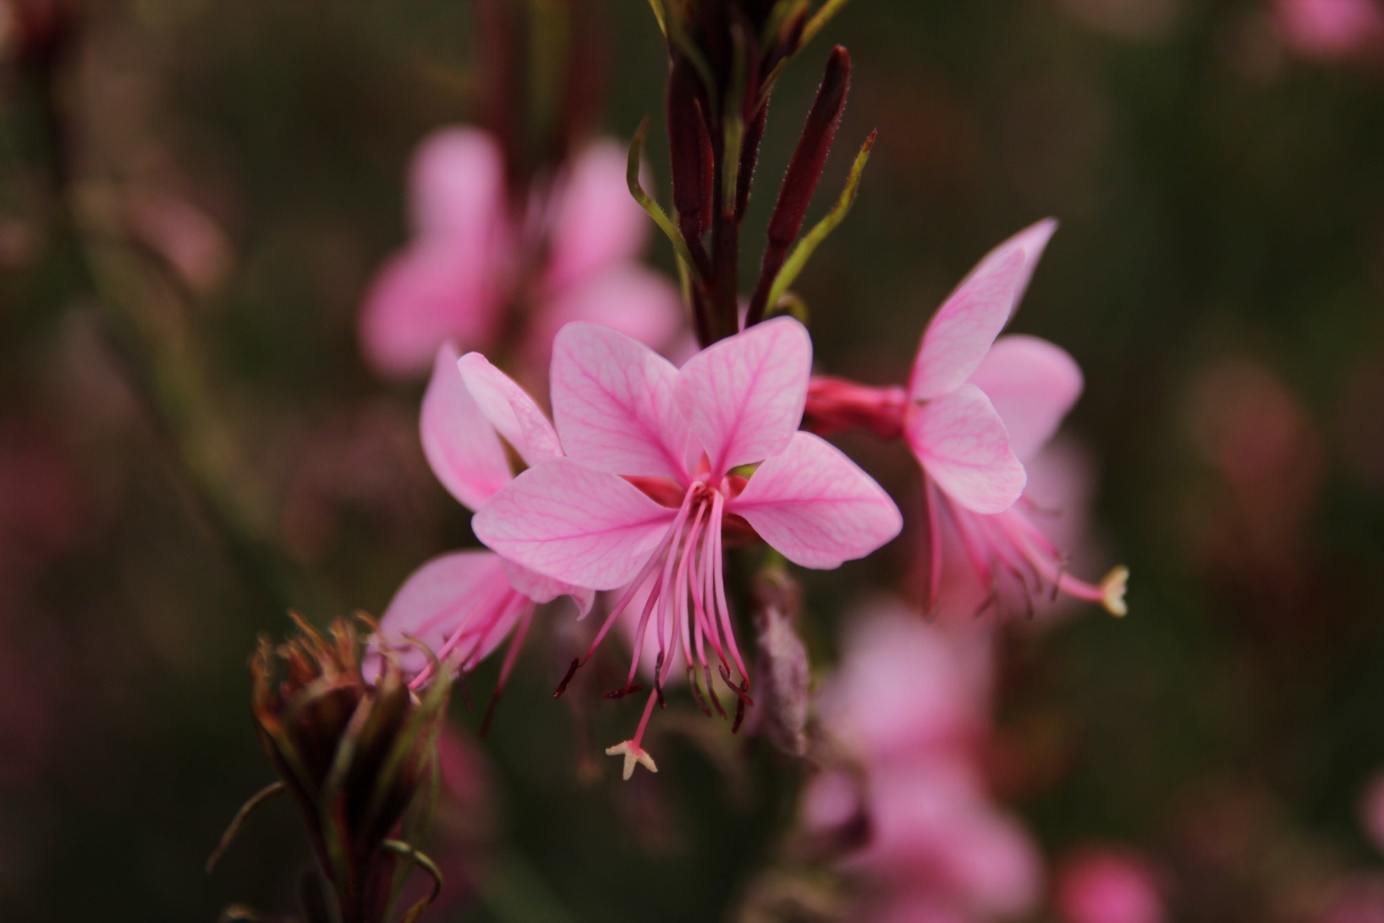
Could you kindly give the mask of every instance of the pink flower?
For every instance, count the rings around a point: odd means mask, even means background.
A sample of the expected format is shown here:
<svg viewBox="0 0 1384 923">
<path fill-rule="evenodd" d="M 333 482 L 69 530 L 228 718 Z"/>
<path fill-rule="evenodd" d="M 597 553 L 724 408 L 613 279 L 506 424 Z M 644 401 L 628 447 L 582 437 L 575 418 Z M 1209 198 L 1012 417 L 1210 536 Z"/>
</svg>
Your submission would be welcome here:
<svg viewBox="0 0 1384 923">
<path fill-rule="evenodd" d="M 1059 912 L 1068 923 L 1160 923 L 1164 919 L 1162 901 L 1154 875 L 1140 858 L 1123 850 L 1104 848 L 1088 850 L 1065 861 L 1060 873 L 1055 902 Z"/>
<path fill-rule="evenodd" d="M 378 643 L 387 645 L 417 687 L 431 676 L 432 668 L 424 652 L 408 640 L 420 641 L 437 658 L 464 673 L 495 650 L 509 636 L 514 638 L 499 676 L 502 689 L 531 623 L 537 605 L 570 594 L 584 615 L 592 605 L 593 593 L 528 572 L 492 552 L 477 550 L 447 553 L 423 565 L 405 581 L 385 611 L 379 626 Z M 458 371 L 456 350 L 447 345 L 437 351 L 433 375 L 421 407 L 420 429 L 425 454 L 435 474 L 452 495 L 468 509 L 476 509 L 513 478 L 501 436 L 529 463 L 560 455 L 556 434 L 533 402 L 497 370 L 480 370 L 473 375 L 482 399 L 500 408 L 502 426 L 494 427 Z M 506 419 L 523 418 L 528 428 L 503 425 Z"/>
<path fill-rule="evenodd" d="M 1325 59 L 1345 57 L 1360 51 L 1384 38 L 1384 16 L 1375 0 L 1277 0 L 1277 19 L 1285 39 L 1293 50 L 1305 56 Z"/>
<path fill-rule="evenodd" d="M 1003 579 L 1014 581 L 1031 597 L 1046 586 L 1081 599 L 1100 602 L 1113 613 L 1123 615 L 1126 568 L 1117 568 L 1098 586 L 1066 574 L 1063 555 L 1036 523 L 1036 507 L 1022 499 L 1027 479 L 1025 464 L 1051 437 L 1082 390 L 1082 376 L 1074 360 L 1057 346 L 1033 337 L 1012 335 L 996 339 L 1024 292 L 1057 222 L 1048 218 L 1015 235 L 985 256 L 937 311 L 923 335 L 907 388 L 876 388 L 821 376 L 811 382 L 806 416 L 813 431 L 827 433 L 846 428 L 865 428 L 883 437 L 904 439 L 923 469 L 929 519 L 933 608 L 941 577 L 944 528 L 948 529 L 992 602 L 998 599 Z"/>
<path fill-rule="evenodd" d="M 860 919 L 976 921 L 1007 917 L 1031 911 L 1040 891 L 1041 862 L 1026 831 L 990 801 L 979 758 L 989 733 L 993 662 L 990 633 L 967 626 L 922 623 L 903 603 L 874 604 L 851 619 L 840 669 L 824 688 L 821 716 L 824 729 L 856 766 L 832 768 L 811 780 L 803 804 L 808 827 L 819 832 L 863 826 L 868 833 L 864 846 L 842 860 L 843 867 L 867 879 L 868 911 Z"/>
<path fill-rule="evenodd" d="M 553 579 L 599 590 L 627 587 L 595 637 L 588 659 L 634 596 L 648 587 L 625 690 L 631 692 L 644 645 L 658 644 L 656 685 L 634 737 L 607 751 L 625 757 L 626 778 L 636 763 L 655 769 L 641 742 L 651 711 L 679 660 L 699 701 L 696 672 L 705 678 L 709 700 L 720 709 L 712 684 L 711 659 L 743 708 L 748 702 L 749 679 L 732 628 L 723 579 L 723 549 L 726 537 L 763 540 L 790 560 L 805 567 L 828 569 L 870 553 L 897 535 L 902 519 L 886 492 L 843 454 L 816 436 L 798 432 L 811 364 L 811 342 L 803 325 L 785 317 L 763 323 L 700 352 L 679 369 L 643 345 L 611 329 L 587 324 L 569 324 L 555 338 L 551 380 L 555 424 L 567 457 L 547 459 L 524 472 L 481 507 L 472 524 L 482 542 L 511 561 Z M 465 356 L 462 371 L 484 358 Z"/>
<path fill-rule="evenodd" d="M 514 310 L 525 332 L 518 357 L 538 368 L 546 364 L 548 347 L 555 331 L 568 321 L 583 319 L 606 323 L 649 343 L 662 344 L 677 330 L 682 313 L 678 293 L 666 280 L 634 263 L 647 231 L 647 217 L 629 195 L 625 180 L 626 156 L 613 142 L 593 143 L 555 183 L 549 195 L 534 195 L 514 209 L 507 198 L 502 154 L 496 141 L 486 133 L 469 127 L 438 130 L 421 144 L 411 169 L 413 241 L 382 268 L 366 297 L 360 328 L 362 349 L 373 366 L 384 375 L 404 376 L 423 370 L 441 343 L 454 342 L 464 349 L 489 346 L 504 334 L 507 310 Z"/>
</svg>

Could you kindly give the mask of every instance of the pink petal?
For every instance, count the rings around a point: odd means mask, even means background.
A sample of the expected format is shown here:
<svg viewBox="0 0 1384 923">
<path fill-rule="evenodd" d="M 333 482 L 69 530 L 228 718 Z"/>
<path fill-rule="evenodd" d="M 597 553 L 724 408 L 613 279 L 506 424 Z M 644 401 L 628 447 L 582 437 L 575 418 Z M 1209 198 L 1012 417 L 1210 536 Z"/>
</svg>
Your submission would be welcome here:
<svg viewBox="0 0 1384 923">
<path fill-rule="evenodd" d="M 629 194 L 626 181 L 627 153 L 621 145 L 608 140 L 593 143 L 575 161 L 560 190 L 552 225 L 552 261 L 546 278 L 553 293 L 578 284 L 594 275 L 623 261 L 634 260 L 643 244 L 650 228 L 649 218 Z"/>
<path fill-rule="evenodd" d="M 457 367 L 468 390 L 482 412 L 502 438 L 510 443 L 527 464 L 531 466 L 562 455 L 562 448 L 556 432 L 540 408 L 520 386 L 493 365 L 482 354 L 471 352 L 457 360 Z"/>
<path fill-rule="evenodd" d="M 969 381 L 986 393 L 1003 421 L 1015 455 L 1026 461 L 1035 455 L 1051 438 L 1082 391 L 1083 377 L 1079 367 L 1069 354 L 1052 343 L 1031 336 L 1011 335 L 998 339 Z"/>
<path fill-rule="evenodd" d="M 812 358 L 812 344 L 806 329 L 795 319 L 784 317 L 766 321 L 711 346 L 691 358 L 681 371 L 675 390 L 678 405 L 711 461 L 712 479 L 719 479 L 729 468 L 766 459 L 784 450 L 801 422 Z"/>
<path fill-rule="evenodd" d="M 769 545 L 800 566 L 831 570 L 847 560 L 866 556 L 898 535 L 903 521 L 893 501 L 878 484 L 837 449 L 815 435 L 800 432 L 793 435 L 786 450 L 765 460 L 750 478 L 742 493 L 727 503 L 727 511 L 742 515 Z"/>
<path fill-rule="evenodd" d="M 616 474 L 669 477 L 680 482 L 687 479 L 681 456 L 687 441 L 687 429 L 673 402 L 673 389 L 679 373 L 670 363 L 640 343 L 609 328 L 576 322 L 561 329 L 554 343 L 551 382 L 555 422 L 567 455 L 591 467 Z"/>
<path fill-rule="evenodd" d="M 956 502 L 975 512 L 989 514 L 1001 512 L 1013 504 L 1021 494 L 1026 482 L 1025 470 L 1013 452 L 1002 420 L 984 393 L 974 385 L 964 384 L 950 394 L 924 403 L 906 417 L 905 436 L 927 475 Z"/>
<path fill-rule="evenodd" d="M 453 341 L 467 347 L 487 342 L 492 336 L 499 302 L 489 274 L 483 270 L 483 254 L 434 242 L 419 243 L 390 259 L 378 273 L 365 299 L 359 330 L 362 351 L 374 370 L 388 376 L 408 376 L 426 370 L 440 344 Z"/>
<path fill-rule="evenodd" d="M 609 327 L 667 356 L 666 349 L 685 327 L 685 316 L 680 294 L 675 286 L 664 276 L 633 263 L 614 267 L 564 291 L 535 315 L 526 342 L 526 353 L 535 367 L 547 367 L 554 338 L 562 327 L 571 322 L 587 322 Z"/>
<path fill-rule="evenodd" d="M 567 459 L 555 459 L 523 472 L 482 507 L 472 521 L 473 531 L 483 543 L 512 561 L 548 577 L 597 590 L 613 589 L 631 582 L 667 533 L 677 512 L 656 503 L 620 477 L 588 468 Z"/>
<path fill-rule="evenodd" d="M 504 560 L 505 569 L 512 587 L 536 603 L 548 603 L 562 596 L 570 596 L 577 607 L 579 619 L 589 613 L 594 601 L 594 590 L 579 587 L 541 575 L 509 560 Z"/>
<path fill-rule="evenodd" d="M 909 393 L 914 399 L 930 399 L 952 391 L 973 374 L 1025 291 L 1043 249 L 1056 228 L 1056 221 L 1046 219 L 1018 233 L 987 254 L 957 287 L 935 314 L 923 336 L 910 378 Z"/>
<path fill-rule="evenodd" d="M 460 666 L 466 668 L 484 658 L 507 636 L 528 602 L 518 596 L 511 587 L 502 561 L 498 555 L 480 550 L 446 554 L 433 559 L 411 574 L 397 592 L 380 621 L 378 637 L 392 648 L 401 667 L 409 674 L 422 670 L 428 661 L 424 654 L 405 640 L 406 635 L 421 641 L 436 654 L 441 651 L 449 636 L 469 625 L 478 628 L 477 636 L 458 646 L 453 653 L 465 656 L 475 650 Z M 481 626 L 498 615 L 501 620 L 486 632 Z"/>
<path fill-rule="evenodd" d="M 469 392 L 457 367 L 457 352 L 448 344 L 438 350 L 432 377 L 423 399 L 420 417 L 420 431 L 424 452 L 434 473 L 451 494 L 466 507 L 474 510 L 513 477 L 500 440 Z"/>
<path fill-rule="evenodd" d="M 472 128 L 448 128 L 433 132 L 418 145 L 410 169 L 411 216 L 417 231 L 426 236 L 444 236 L 474 246 L 495 232 L 505 221 L 505 184 L 503 156 L 495 139 L 483 131 Z"/>
</svg>

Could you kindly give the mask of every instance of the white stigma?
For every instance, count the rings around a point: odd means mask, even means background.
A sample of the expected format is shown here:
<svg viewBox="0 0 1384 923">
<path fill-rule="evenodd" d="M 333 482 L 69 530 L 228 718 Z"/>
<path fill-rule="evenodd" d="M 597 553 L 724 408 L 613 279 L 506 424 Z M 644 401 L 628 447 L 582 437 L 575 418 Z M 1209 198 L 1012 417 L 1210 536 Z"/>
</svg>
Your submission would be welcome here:
<svg viewBox="0 0 1384 923">
<path fill-rule="evenodd" d="M 632 777 L 636 765 L 643 765 L 649 772 L 657 773 L 658 769 L 651 755 L 632 741 L 627 740 L 606 749 L 606 754 L 612 756 L 623 756 L 624 760 L 623 769 L 623 779 L 627 781 Z"/>
</svg>

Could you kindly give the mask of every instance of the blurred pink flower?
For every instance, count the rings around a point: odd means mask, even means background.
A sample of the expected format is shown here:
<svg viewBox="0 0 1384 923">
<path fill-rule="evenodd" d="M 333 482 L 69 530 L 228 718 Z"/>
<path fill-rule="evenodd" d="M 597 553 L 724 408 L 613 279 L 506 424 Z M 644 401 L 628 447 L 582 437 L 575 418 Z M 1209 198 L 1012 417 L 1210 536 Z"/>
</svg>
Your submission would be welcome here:
<svg viewBox="0 0 1384 923">
<path fill-rule="evenodd" d="M 1041 861 L 1025 830 L 989 801 L 979 757 L 988 735 L 993 666 L 990 633 L 975 625 L 943 627 L 923 622 L 901 602 L 872 605 L 851 620 L 841 667 L 822 692 L 822 727 L 859 766 L 859 775 L 845 767 L 831 768 L 810 781 L 803 805 L 808 828 L 823 834 L 849 825 L 855 814 L 862 812 L 868 834 L 864 847 L 842 859 L 842 866 L 866 879 L 864 920 L 991 920 L 1023 914 L 1036 905 L 1041 881 Z"/>
<path fill-rule="evenodd" d="M 1377 874 L 1359 874 L 1346 877 L 1335 883 L 1324 910 L 1314 918 L 1315 923 L 1384 923 L 1384 878 Z"/>
<path fill-rule="evenodd" d="M 941 306 L 924 332 L 907 389 L 869 387 L 823 376 L 812 380 L 806 412 L 810 427 L 819 433 L 861 427 L 886 438 L 902 438 L 923 468 L 929 520 L 931 608 L 938 607 L 945 544 L 959 545 L 990 602 L 997 602 L 1003 578 L 1013 579 L 1030 598 L 1045 586 L 1077 598 L 1102 603 L 1112 614 L 1123 615 L 1127 569 L 1117 567 L 1097 586 L 1067 574 L 1064 555 L 1034 520 L 1039 508 L 1023 497 L 1027 479 L 1025 464 L 1047 443 L 1083 389 L 1081 370 L 1064 350 L 1038 338 L 1016 335 L 996 339 L 1024 292 L 1057 222 L 1049 218 L 1023 230 L 987 254 Z"/>
<path fill-rule="evenodd" d="M 625 757 L 626 778 L 637 763 L 655 769 L 640 741 L 663 685 L 680 658 L 696 693 L 696 671 L 702 671 L 712 701 L 710 647 L 725 683 L 745 706 L 750 682 L 733 631 L 722 577 L 724 533 L 759 538 L 802 567 L 830 569 L 871 552 L 896 536 L 902 523 L 894 503 L 880 487 L 843 454 L 816 436 L 798 432 L 811 364 L 812 344 L 804 326 L 788 317 L 759 324 L 695 355 L 680 370 L 645 346 L 613 330 L 588 324 L 568 324 L 555 339 L 551 379 L 555 423 L 566 457 L 552 457 L 519 475 L 481 507 L 472 523 L 479 539 L 504 557 L 549 578 L 601 590 L 629 587 L 604 622 L 585 658 L 589 658 L 639 589 L 652 586 L 642 613 L 625 692 L 634 691 L 642 647 L 655 635 L 660 654 L 658 674 L 635 736 L 607 751 Z M 741 679 L 731 681 L 732 662 Z"/>
<path fill-rule="evenodd" d="M 1276 7 L 1278 25 L 1288 46 L 1301 55 L 1325 59 L 1345 57 L 1361 51 L 1384 38 L 1384 14 L 1376 0 L 1277 0 Z"/>
<path fill-rule="evenodd" d="M 1153 873 L 1140 858 L 1124 850 L 1113 848 L 1090 848 L 1066 860 L 1059 871 L 1055 900 L 1057 910 L 1068 923 L 1160 923 L 1164 918 L 1161 896 Z"/>
<path fill-rule="evenodd" d="M 1365 788 L 1361 801 L 1361 823 L 1364 831 L 1379 852 L 1384 853 L 1384 773 L 1380 773 L 1373 778 Z"/>
<path fill-rule="evenodd" d="M 588 320 L 606 324 L 653 345 L 665 344 L 680 326 L 681 304 L 675 288 L 664 278 L 635 264 L 647 231 L 647 217 L 630 196 L 626 183 L 626 155 L 614 142 L 594 142 L 554 182 L 548 195 L 535 194 L 514 208 L 507 198 L 502 154 L 494 138 L 475 128 L 447 128 L 434 133 L 421 144 L 410 170 L 412 241 L 381 268 L 365 299 L 360 328 L 362 348 L 369 361 L 382 375 L 407 376 L 423 370 L 441 343 L 452 342 L 464 350 L 490 346 L 513 329 L 524 330 L 517 357 L 536 370 L 545 366 L 553 333 L 570 320 Z"/>
<path fill-rule="evenodd" d="M 514 636 L 498 681 L 503 688 L 526 635 L 537 605 L 569 594 L 583 614 L 591 608 L 592 592 L 533 574 L 489 551 L 451 552 L 431 560 L 408 577 L 384 612 L 377 635 L 377 645 L 386 645 L 416 685 L 428 679 L 432 671 L 425 654 L 408 640 L 420 641 L 441 661 L 460 671 L 470 670 L 509 636 Z M 455 349 L 445 345 L 437 351 L 433 375 L 423 401 L 419 425 L 425 454 L 437 478 L 467 509 L 476 509 L 513 478 L 501 436 L 530 464 L 561 454 L 555 431 L 526 394 L 491 366 L 473 369 L 469 387 L 461 374 Z M 481 403 L 500 419 L 500 426 L 493 425 Z M 507 424 L 521 419 L 527 428 Z"/>
</svg>

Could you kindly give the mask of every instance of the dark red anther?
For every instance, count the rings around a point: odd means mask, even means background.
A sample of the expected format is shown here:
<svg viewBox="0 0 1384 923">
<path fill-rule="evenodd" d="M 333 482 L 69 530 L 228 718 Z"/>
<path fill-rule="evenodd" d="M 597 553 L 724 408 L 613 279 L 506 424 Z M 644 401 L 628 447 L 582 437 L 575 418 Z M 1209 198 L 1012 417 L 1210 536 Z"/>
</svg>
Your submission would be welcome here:
<svg viewBox="0 0 1384 923">
<path fill-rule="evenodd" d="M 736 735 L 742 724 L 746 712 L 744 699 L 738 700 L 734 720 L 732 724 L 731 733 Z"/>
<path fill-rule="evenodd" d="M 750 686 L 748 677 L 744 677 L 739 684 L 732 682 L 729 669 L 723 662 L 720 666 L 721 677 L 727 686 L 741 701 L 744 704 L 752 707 L 754 703 L 748 694 Z"/>
<path fill-rule="evenodd" d="M 746 324 L 750 326 L 763 318 L 770 289 L 803 225 L 807 210 L 821 177 L 829 151 L 843 115 L 849 88 L 851 65 L 849 54 L 844 47 L 837 45 L 831 52 L 817 94 L 785 176 L 768 229 L 768 242 L 764 253 L 759 280 L 749 308 Z"/>
<path fill-rule="evenodd" d="M 580 658 L 574 658 L 565 675 L 553 694 L 554 699 L 562 696 L 577 670 L 581 664 Z"/>
<path fill-rule="evenodd" d="M 661 678 L 661 672 L 664 659 L 664 652 L 660 651 L 656 659 L 654 685 L 656 695 L 660 709 L 666 708 L 666 702 L 664 696 Z"/>
<path fill-rule="evenodd" d="M 700 682 L 694 665 L 690 664 L 687 667 L 687 682 L 696 703 L 705 716 L 711 717 L 712 712 L 703 695 L 700 688 Z"/>
<path fill-rule="evenodd" d="M 642 684 L 634 683 L 618 689 L 613 690 L 603 693 L 603 698 L 613 700 L 618 700 L 628 695 L 643 691 L 646 687 Z"/>
<path fill-rule="evenodd" d="M 722 719 L 728 717 L 715 691 L 709 665 L 704 663 L 703 668 L 706 684 L 706 692 L 716 711 Z"/>
</svg>

